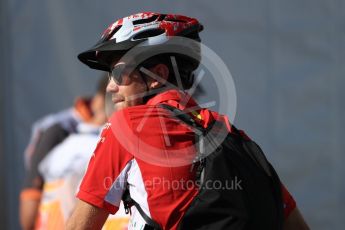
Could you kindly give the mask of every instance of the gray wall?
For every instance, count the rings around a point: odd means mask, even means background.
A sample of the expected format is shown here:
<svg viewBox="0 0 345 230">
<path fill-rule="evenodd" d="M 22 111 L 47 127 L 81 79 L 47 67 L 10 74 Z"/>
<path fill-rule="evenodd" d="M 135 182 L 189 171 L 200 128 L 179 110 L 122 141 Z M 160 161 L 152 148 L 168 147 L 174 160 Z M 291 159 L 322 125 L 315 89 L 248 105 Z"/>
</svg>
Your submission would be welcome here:
<svg viewBox="0 0 345 230">
<path fill-rule="evenodd" d="M 31 123 L 43 115 L 69 106 L 76 95 L 91 94 L 99 73 L 89 69 L 78 62 L 75 56 L 95 43 L 106 26 L 117 18 L 141 11 L 156 11 L 186 14 L 197 18 L 206 26 L 201 36 L 203 41 L 219 55 L 229 67 L 236 85 L 238 104 L 235 124 L 243 129 L 261 145 L 280 174 L 283 181 L 294 196 L 312 229 L 342 229 L 345 217 L 344 205 L 345 183 L 341 178 L 345 171 L 341 166 L 345 159 L 342 132 L 345 126 L 344 93 L 341 89 L 345 84 L 345 33 L 345 0 L 240 0 L 208 1 L 204 0 L 184 1 L 153 0 L 143 1 L 110 1 L 24 0 L 1 1 L 0 39 L 1 43 L 0 65 L 2 70 L 1 79 L 1 149 L 0 164 L 2 172 L 1 182 L 1 195 L 5 194 L 5 204 L 7 224 L 1 220 L 1 229 L 18 229 L 17 199 L 23 176 L 23 150 L 28 141 Z"/>
<path fill-rule="evenodd" d="M 10 178 L 9 178 L 11 174 L 20 172 L 12 172 L 14 170 L 6 171 L 10 169 L 6 167 L 6 163 L 10 161 L 9 159 L 11 156 L 11 150 L 12 142 L 10 141 L 13 134 L 11 127 L 9 125 L 10 119 L 10 111 L 7 111 L 7 108 L 10 108 L 9 103 L 7 99 L 9 95 L 10 81 L 10 63 L 9 59 L 10 55 L 9 53 L 10 47 L 10 37 L 7 29 L 8 17 L 7 6 L 7 2 L 0 1 L 0 65 L 1 72 L 0 97 L 0 175 L 1 173 L 0 182 L 0 197 L 4 198 L 1 203 L 0 210 L 0 229 L 6 229 L 5 227 L 9 225 L 8 219 L 10 215 L 9 211 L 7 209 L 9 205 L 8 198 L 10 193 L 14 193 L 17 191 L 15 187 L 8 188 Z M 17 162 L 17 167 L 20 168 L 21 166 L 21 161 Z M 11 202 L 16 202 L 15 197 Z"/>
</svg>

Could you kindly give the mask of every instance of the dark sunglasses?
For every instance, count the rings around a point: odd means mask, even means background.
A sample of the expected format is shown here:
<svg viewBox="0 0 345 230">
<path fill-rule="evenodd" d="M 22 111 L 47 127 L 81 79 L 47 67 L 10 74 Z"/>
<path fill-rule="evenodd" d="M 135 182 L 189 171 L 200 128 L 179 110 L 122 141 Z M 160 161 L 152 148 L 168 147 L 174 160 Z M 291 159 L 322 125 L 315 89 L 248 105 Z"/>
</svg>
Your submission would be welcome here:
<svg viewBox="0 0 345 230">
<path fill-rule="evenodd" d="M 131 83 L 129 75 L 133 72 L 133 71 L 139 67 L 135 68 L 135 66 L 131 65 L 126 65 L 125 63 L 122 63 L 115 65 L 111 71 L 112 72 L 108 72 L 109 82 L 112 78 L 116 84 L 119 85 L 127 85 Z"/>
</svg>

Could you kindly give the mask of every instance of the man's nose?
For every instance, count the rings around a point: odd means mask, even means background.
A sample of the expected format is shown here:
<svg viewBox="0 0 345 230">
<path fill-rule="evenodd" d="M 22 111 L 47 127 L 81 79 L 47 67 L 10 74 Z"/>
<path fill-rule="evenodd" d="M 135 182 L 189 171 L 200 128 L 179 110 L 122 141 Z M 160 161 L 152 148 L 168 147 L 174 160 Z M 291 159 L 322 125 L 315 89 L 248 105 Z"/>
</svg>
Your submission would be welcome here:
<svg viewBox="0 0 345 230">
<path fill-rule="evenodd" d="M 107 86 L 106 91 L 110 93 L 114 93 L 118 92 L 119 88 L 119 87 L 111 77 Z"/>
</svg>

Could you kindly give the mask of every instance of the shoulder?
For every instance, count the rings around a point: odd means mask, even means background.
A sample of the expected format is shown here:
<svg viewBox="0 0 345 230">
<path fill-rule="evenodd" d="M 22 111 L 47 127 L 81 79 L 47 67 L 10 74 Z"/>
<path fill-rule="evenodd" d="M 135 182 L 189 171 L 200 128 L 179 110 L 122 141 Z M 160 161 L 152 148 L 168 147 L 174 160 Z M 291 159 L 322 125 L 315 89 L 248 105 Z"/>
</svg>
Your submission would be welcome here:
<svg viewBox="0 0 345 230">
<path fill-rule="evenodd" d="M 59 123 L 54 123 L 56 124 L 53 124 L 44 131 L 44 134 L 47 135 L 67 135 L 70 133 L 66 130 L 65 130 L 63 126 Z"/>
<path fill-rule="evenodd" d="M 126 122 L 121 120 L 125 117 L 120 113 L 116 113 L 118 114 L 112 116 L 109 120 L 109 122 L 105 124 L 102 130 L 96 145 L 94 152 L 97 156 L 98 153 L 113 155 L 127 155 L 136 149 L 136 144 L 137 142 L 133 135 L 131 130 Z"/>
<path fill-rule="evenodd" d="M 41 140 L 41 141 L 43 144 L 47 144 L 51 143 L 56 144 L 60 142 L 66 138 L 69 134 L 69 132 L 65 130 L 62 126 L 62 125 L 57 123 L 48 128 L 45 132 L 44 130 Z"/>
<path fill-rule="evenodd" d="M 146 116 L 150 117 L 153 115 L 154 115 L 163 110 L 160 106 L 156 105 L 139 105 L 137 106 L 129 107 L 118 111 L 113 114 L 113 116 L 117 117 L 118 116 L 128 116 L 126 117 L 130 120 L 134 120 L 138 118 L 143 118 L 141 117 Z"/>
<path fill-rule="evenodd" d="M 34 155 L 41 152 L 46 153 L 49 151 L 58 144 L 62 142 L 69 134 L 60 124 L 55 124 L 42 133 L 39 138 L 37 142 L 37 144 L 35 148 L 35 153 Z"/>
<path fill-rule="evenodd" d="M 129 132 L 136 132 L 139 127 L 145 125 L 153 125 L 158 123 L 163 119 L 172 118 L 168 111 L 158 106 L 148 105 L 141 105 L 139 106 L 135 106 L 123 109 L 112 114 L 110 120 L 112 130 L 117 131 L 115 130 L 120 130 L 123 132 L 131 131 Z"/>
</svg>

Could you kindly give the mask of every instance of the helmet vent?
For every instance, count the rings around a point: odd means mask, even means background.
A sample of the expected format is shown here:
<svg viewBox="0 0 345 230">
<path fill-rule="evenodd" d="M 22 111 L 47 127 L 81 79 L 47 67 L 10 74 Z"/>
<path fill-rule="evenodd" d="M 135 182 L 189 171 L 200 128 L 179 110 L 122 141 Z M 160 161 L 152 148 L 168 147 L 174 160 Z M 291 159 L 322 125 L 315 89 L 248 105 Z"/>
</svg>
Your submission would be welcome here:
<svg viewBox="0 0 345 230">
<path fill-rule="evenodd" d="M 165 30 L 161 29 L 151 29 L 153 30 L 149 30 L 138 34 L 133 37 L 134 40 L 146 38 L 157 36 L 162 34 L 165 33 Z"/>
<path fill-rule="evenodd" d="M 161 14 L 159 17 L 158 21 L 163 21 L 165 19 L 166 15 L 165 14 Z"/>
<path fill-rule="evenodd" d="M 107 37 L 107 41 L 108 40 L 118 31 L 119 31 L 119 29 L 123 26 L 121 25 L 118 26 L 112 31 L 111 32 Z"/>
<path fill-rule="evenodd" d="M 136 20 L 137 21 L 133 21 L 133 25 L 143 24 L 148 23 L 155 21 L 158 17 L 158 15 L 154 15 L 149 18 Z"/>
<path fill-rule="evenodd" d="M 169 19 L 165 19 L 165 21 L 176 22 L 186 23 L 186 21 L 184 20 L 177 19 L 171 18 L 167 18 Z"/>
<path fill-rule="evenodd" d="M 96 44 L 95 46 L 96 46 L 106 41 L 110 40 L 113 35 L 122 27 L 122 25 L 118 25 L 116 28 L 111 31 L 106 31 L 102 37 Z"/>
</svg>

